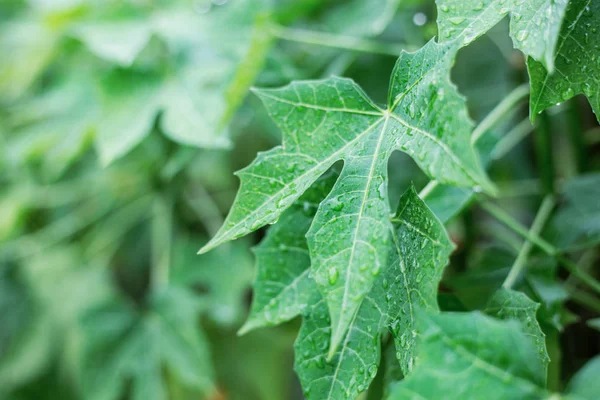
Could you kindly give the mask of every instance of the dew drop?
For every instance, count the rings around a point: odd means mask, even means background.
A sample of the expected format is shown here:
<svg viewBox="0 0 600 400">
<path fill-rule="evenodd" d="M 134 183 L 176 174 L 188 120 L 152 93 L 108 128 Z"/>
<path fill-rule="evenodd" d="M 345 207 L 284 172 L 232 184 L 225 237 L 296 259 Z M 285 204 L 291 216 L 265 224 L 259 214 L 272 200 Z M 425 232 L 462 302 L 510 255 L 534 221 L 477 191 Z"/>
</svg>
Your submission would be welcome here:
<svg viewBox="0 0 600 400">
<path fill-rule="evenodd" d="M 458 25 L 465 21 L 465 17 L 459 16 L 457 17 L 455 17 L 449 18 L 449 21 L 454 25 Z"/>
<path fill-rule="evenodd" d="M 526 40 L 529 35 L 529 31 L 525 30 L 522 30 L 517 33 L 517 38 L 519 41 L 523 41 Z"/>
<path fill-rule="evenodd" d="M 328 271 L 328 277 L 329 283 L 330 285 L 334 285 L 337 281 L 339 276 L 339 271 L 334 267 L 330 267 Z"/>
</svg>

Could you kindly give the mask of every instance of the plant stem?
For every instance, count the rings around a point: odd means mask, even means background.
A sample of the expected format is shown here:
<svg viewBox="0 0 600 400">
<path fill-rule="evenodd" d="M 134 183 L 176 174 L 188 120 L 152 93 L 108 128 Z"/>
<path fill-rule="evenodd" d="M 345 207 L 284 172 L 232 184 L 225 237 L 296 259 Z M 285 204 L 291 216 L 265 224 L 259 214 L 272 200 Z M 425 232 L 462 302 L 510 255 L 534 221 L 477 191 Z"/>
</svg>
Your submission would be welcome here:
<svg viewBox="0 0 600 400">
<path fill-rule="evenodd" d="M 185 195 L 185 199 L 187 203 L 201 221 L 211 237 L 215 236 L 224 222 L 217 204 L 215 202 L 212 197 L 202 185 L 198 184 L 193 186 L 193 193 L 190 191 L 186 191 Z"/>
<path fill-rule="evenodd" d="M 528 82 L 516 88 L 495 107 L 479 124 L 473 131 L 471 141 L 475 143 L 492 127 L 500 121 L 522 101 L 528 97 L 530 91 Z"/>
<path fill-rule="evenodd" d="M 529 119 L 530 118 L 525 118 L 505 135 L 500 139 L 491 152 L 491 156 L 493 160 L 497 160 L 503 158 L 507 154 L 519 143 L 529 134 L 533 131 L 533 127 Z"/>
<path fill-rule="evenodd" d="M 487 201 L 479 201 L 482 208 L 513 231 L 537 246 L 548 255 L 553 257 L 566 269 L 574 276 L 598 293 L 600 293 L 600 283 L 593 276 L 582 270 L 573 262 L 561 254 L 558 249 L 538 235 L 530 232 L 510 215 L 497 206 Z"/>
<path fill-rule="evenodd" d="M 339 35 L 303 29 L 289 28 L 274 24 L 271 27 L 270 31 L 273 36 L 279 39 L 314 45 L 336 48 L 353 51 L 364 52 L 398 57 L 404 46 L 388 43 L 383 43 L 378 41 L 359 38 L 343 35 Z"/>
<path fill-rule="evenodd" d="M 155 200 L 153 207 L 154 209 L 151 231 L 151 246 L 152 250 L 151 259 L 151 284 L 153 290 L 160 289 L 168 285 L 171 253 L 173 205 L 172 200 L 164 196 L 159 195 Z"/>
<path fill-rule="evenodd" d="M 516 280 L 521 274 L 533 245 L 532 241 L 526 240 L 519 252 L 517 257 L 508 274 L 502 286 L 507 289 L 510 289 L 514 284 Z M 547 195 L 544 199 L 540 207 L 529 232 L 530 235 L 539 235 L 542 229 L 550 215 L 555 203 L 551 195 Z"/>
<path fill-rule="evenodd" d="M 538 118 L 538 123 L 536 127 L 536 135 L 534 135 L 536 159 L 537 159 L 538 168 L 545 193 L 555 193 L 554 178 L 554 169 L 552 161 L 552 147 L 550 123 L 549 116 L 545 113 L 541 113 Z"/>
</svg>

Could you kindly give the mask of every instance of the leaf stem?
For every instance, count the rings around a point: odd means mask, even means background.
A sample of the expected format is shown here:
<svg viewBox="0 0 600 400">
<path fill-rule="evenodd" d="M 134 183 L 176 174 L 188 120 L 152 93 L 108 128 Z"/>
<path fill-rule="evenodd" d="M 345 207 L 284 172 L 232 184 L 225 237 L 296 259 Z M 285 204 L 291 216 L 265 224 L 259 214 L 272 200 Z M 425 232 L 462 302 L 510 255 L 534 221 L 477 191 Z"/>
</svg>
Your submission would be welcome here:
<svg viewBox="0 0 600 400">
<path fill-rule="evenodd" d="M 510 289 L 514 284 L 516 280 L 521 274 L 530 253 L 533 247 L 533 242 L 526 240 L 519 252 L 517 257 L 510 270 L 502 286 L 507 289 Z M 555 204 L 553 197 L 551 195 L 547 195 L 544 199 L 529 231 L 529 235 L 539 235 L 541 231 L 548 219 Z"/>
<path fill-rule="evenodd" d="M 529 96 L 530 91 L 529 84 L 525 83 L 516 88 L 495 107 L 478 125 L 474 130 L 472 134 L 471 140 L 473 144 L 480 140 L 480 139 L 488 130 L 499 122 L 521 102 Z"/>
<path fill-rule="evenodd" d="M 341 35 L 304 29 L 290 28 L 275 24 L 270 26 L 270 33 L 275 37 L 284 40 L 308 44 L 341 49 L 353 51 L 371 53 L 398 57 L 404 47 L 396 44 L 379 42 L 374 40 L 364 39 L 345 35 Z"/>
<path fill-rule="evenodd" d="M 600 294 L 600 283 L 593 276 L 582 270 L 573 262 L 561 254 L 557 248 L 536 234 L 530 232 L 519 222 L 499 207 L 491 203 L 480 199 L 479 204 L 486 211 L 513 231 L 537 246 L 548 255 L 553 257 L 566 269 L 574 276 L 586 284 L 595 291 Z"/>
<path fill-rule="evenodd" d="M 533 131 L 533 127 L 529 119 L 530 118 L 525 118 L 498 141 L 491 153 L 492 160 L 497 160 L 503 158 L 507 154 L 519 143 Z"/>
<path fill-rule="evenodd" d="M 172 229 L 173 205 L 172 200 L 164 196 L 159 195 L 155 200 L 153 206 L 154 210 L 151 231 L 151 247 L 152 251 L 151 258 L 151 285 L 153 290 L 160 289 L 168 285 L 171 254 L 172 238 Z"/>
</svg>

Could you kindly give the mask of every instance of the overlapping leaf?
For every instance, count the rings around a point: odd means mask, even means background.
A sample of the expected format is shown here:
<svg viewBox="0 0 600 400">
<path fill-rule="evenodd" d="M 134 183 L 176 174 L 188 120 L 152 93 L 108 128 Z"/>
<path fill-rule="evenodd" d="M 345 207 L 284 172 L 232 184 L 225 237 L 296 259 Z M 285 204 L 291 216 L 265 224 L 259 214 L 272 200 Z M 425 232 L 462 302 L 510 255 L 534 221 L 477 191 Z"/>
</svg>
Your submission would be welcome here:
<svg viewBox="0 0 600 400">
<path fill-rule="evenodd" d="M 414 361 L 414 348 L 416 335 L 415 314 L 417 308 L 437 310 L 436 294 L 442 271 L 453 248 L 442 226 L 412 189 L 403 194 L 396 215 L 393 220 L 395 232 L 394 248 L 389 258 L 387 267 L 380 275 L 353 318 L 338 350 L 330 358 L 329 349 L 331 328 L 328 308 L 309 275 L 310 261 L 305 237 L 316 203 L 307 200 L 312 196 L 314 200 L 325 195 L 335 177 L 328 177 L 315 188 L 311 188 L 301 200 L 285 213 L 258 249 L 258 275 L 255 287 L 255 299 L 252 313 L 243 331 L 262 326 L 276 324 L 302 314 L 304 319 L 296 344 L 296 368 L 308 398 L 331 399 L 356 396 L 367 388 L 377 372 L 380 354 L 379 343 L 381 334 L 388 328 L 395 338 L 398 360 L 405 373 L 410 370 Z"/>
<path fill-rule="evenodd" d="M 561 102 L 568 100 L 578 94 L 586 94 L 598 119 L 600 122 L 600 84 L 598 78 L 600 74 L 600 5 L 597 1 L 587 0 L 571 0 L 559 35 L 555 57 L 556 70 L 551 74 L 546 71 L 543 66 L 533 60 L 528 60 L 528 66 L 532 89 L 530 107 L 532 117 L 547 108 Z"/>
<path fill-rule="evenodd" d="M 413 399 L 437 399 L 441 397 L 452 399 L 536 399 L 549 398 L 550 394 L 545 389 L 545 378 L 535 345 L 523 334 L 518 323 L 514 321 L 499 321 L 475 312 L 476 313 L 431 315 L 420 318 L 420 334 L 418 360 L 415 368 L 409 376 L 394 387 L 390 396 L 390 400 Z"/>
<path fill-rule="evenodd" d="M 540 62 L 550 71 L 554 71 L 555 53 L 559 39 L 558 35 L 563 21 L 568 0 L 437 0 L 438 8 L 438 20 L 439 36 L 441 41 L 459 41 L 462 46 L 466 46 L 494 26 L 510 12 L 511 18 L 510 28 L 514 46 Z"/>
<path fill-rule="evenodd" d="M 365 296 L 371 289 L 387 260 L 392 243 L 387 196 L 387 161 L 393 150 L 401 150 L 409 154 L 428 175 L 442 182 L 490 189 L 469 140 L 471 122 L 468 117 L 463 99 L 449 80 L 449 73 L 455 54 L 455 47 L 440 45 L 432 41 L 414 54 L 402 53 L 393 72 L 389 94 L 388 110 L 382 110 L 370 100 L 355 83 L 347 79 L 335 78 L 319 81 L 295 82 L 284 88 L 257 91 L 272 117 L 283 131 L 283 146 L 262 154 L 248 167 L 239 172 L 242 182 L 237 198 L 222 228 L 202 251 L 206 251 L 224 242 L 246 234 L 276 220 L 312 183 L 338 160 L 345 160 L 342 172 L 328 197 L 321 203 L 307 236 L 310 248 L 312 275 L 327 302 L 332 320 L 332 353 L 336 350 Z"/>
</svg>

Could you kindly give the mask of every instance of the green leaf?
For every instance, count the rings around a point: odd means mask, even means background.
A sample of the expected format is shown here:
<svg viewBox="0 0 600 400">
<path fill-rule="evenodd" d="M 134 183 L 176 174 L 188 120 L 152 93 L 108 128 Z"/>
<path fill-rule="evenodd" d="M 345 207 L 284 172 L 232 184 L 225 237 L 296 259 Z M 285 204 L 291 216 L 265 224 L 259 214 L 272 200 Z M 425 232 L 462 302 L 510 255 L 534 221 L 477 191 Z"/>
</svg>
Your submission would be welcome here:
<svg viewBox="0 0 600 400">
<path fill-rule="evenodd" d="M 597 117 L 600 122 L 600 87 L 597 80 L 593 78 L 600 75 L 600 30 L 596 27 L 600 26 L 600 5 L 597 1 L 585 0 L 570 0 L 559 37 L 555 57 L 555 73 L 548 73 L 542 65 L 532 60 L 528 60 L 528 66 L 532 89 L 530 107 L 532 120 L 539 113 L 549 107 L 565 101 L 579 94 L 586 94 Z"/>
<path fill-rule="evenodd" d="M 175 382 L 187 389 L 206 394 L 212 389 L 212 376 L 209 353 L 206 341 L 198 327 L 198 302 L 193 296 L 182 289 L 170 288 L 168 290 L 158 293 L 151 299 L 150 308 L 143 314 L 124 302 L 116 299 L 90 312 L 84 317 L 82 327 L 84 331 L 84 350 L 82 354 L 82 387 L 85 391 L 86 398 L 102 400 L 118 399 L 122 397 L 126 381 L 131 380 L 131 398 L 136 399 L 167 399 L 169 389 L 163 375 L 172 376 Z"/>
<path fill-rule="evenodd" d="M 591 319 L 587 321 L 587 325 L 592 328 L 598 331 L 600 331 L 600 318 L 594 318 L 596 319 Z"/>
<path fill-rule="evenodd" d="M 511 17 L 510 31 L 514 46 L 525 54 L 541 62 L 550 71 L 554 71 L 555 53 L 558 46 L 560 28 L 564 18 L 568 0 L 516 0 L 512 1 L 500 0 L 437 0 L 438 8 L 438 24 L 440 41 L 458 41 L 461 47 L 466 46 L 485 33 L 510 13 Z"/>
<path fill-rule="evenodd" d="M 94 54 L 125 67 L 130 66 L 150 40 L 152 33 L 150 24 L 143 21 L 99 21 L 76 25 L 73 29 L 73 35 L 83 42 Z"/>
<path fill-rule="evenodd" d="M 352 320 L 337 351 L 330 357 L 329 346 L 331 329 L 327 304 L 320 297 L 311 279 L 305 275 L 309 267 L 309 257 L 302 258 L 305 262 L 304 271 L 300 268 L 292 275 L 289 268 L 285 270 L 283 284 L 269 276 L 270 280 L 256 286 L 261 304 L 268 303 L 268 297 L 275 299 L 271 319 L 262 324 L 276 324 L 299 313 L 303 313 L 304 319 L 296 344 L 296 369 L 308 398 L 331 399 L 354 397 L 367 388 L 377 372 L 379 361 L 379 341 L 386 328 L 394 334 L 400 366 L 406 371 L 411 370 L 416 332 L 415 321 L 415 308 L 437 310 L 436 294 L 443 269 L 453 248 L 442 225 L 418 197 L 413 188 L 402 196 L 394 223 L 397 237 L 396 246 L 389 260 L 389 265 L 379 277 L 372 289 L 366 296 Z M 290 243 L 300 243 L 304 232 L 291 231 L 282 227 L 273 231 L 265 242 L 283 244 L 288 248 Z M 304 293 L 290 290 L 279 292 L 286 282 L 305 281 Z M 298 255 L 283 253 L 278 265 L 284 265 Z M 280 220 L 279 224 L 292 221 Z"/>
<path fill-rule="evenodd" d="M 557 213 L 552 220 L 552 226 L 555 236 L 554 240 L 560 247 L 564 248 L 583 243 L 591 245 L 596 242 L 600 242 L 600 203 L 598 199 L 600 195 L 600 173 L 589 173 L 572 178 L 566 181 L 562 190 L 562 195 L 563 201 Z"/>
<path fill-rule="evenodd" d="M 444 398 L 453 399 L 539 399 L 549 397 L 549 393 L 544 389 L 544 380 L 543 369 L 534 344 L 524 334 L 517 323 L 513 321 L 499 321 L 476 312 L 472 313 L 449 313 L 438 315 L 424 315 L 420 318 L 419 341 L 419 351 L 416 365 L 411 374 L 393 388 L 390 400 L 413 399 L 439 399 L 442 392 Z"/>
<path fill-rule="evenodd" d="M 173 260 L 170 270 L 170 282 L 183 286 L 197 289 L 199 296 L 203 303 L 203 308 L 210 319 L 220 326 L 225 327 L 237 326 L 244 317 L 247 311 L 247 291 L 251 285 L 253 273 L 252 258 L 249 246 L 245 241 L 237 242 L 209 254 L 199 257 L 195 251 L 199 238 L 192 237 L 187 240 L 178 240 L 175 244 L 173 255 Z"/>
<path fill-rule="evenodd" d="M 540 305 L 532 300 L 523 293 L 507 289 L 499 289 L 490 300 L 485 312 L 490 315 L 502 319 L 519 321 L 523 329 L 523 333 L 528 336 L 537 349 L 537 356 L 543 367 L 544 378 L 546 377 L 550 359 L 546 349 L 545 336 L 537 320 L 536 315 Z"/>
<path fill-rule="evenodd" d="M 198 84 L 198 72 L 191 70 L 176 76 L 163 76 L 156 74 L 122 70 L 112 74 L 103 84 L 103 104 L 100 120 L 97 127 L 96 141 L 102 162 L 106 165 L 128 153 L 150 134 L 157 118 L 161 110 L 160 126 L 166 135 L 181 143 L 199 147 L 216 148 L 229 148 L 231 143 L 228 138 L 205 128 L 213 123 L 213 118 L 207 118 L 201 110 L 204 103 L 201 94 L 192 89 Z"/>
<path fill-rule="evenodd" d="M 283 146 L 262 154 L 248 167 L 238 172 L 242 182 L 237 198 L 223 226 L 202 252 L 273 222 L 321 175 L 337 161 L 343 159 L 345 163 L 340 177 L 329 196 L 321 203 L 307 237 L 311 256 L 313 277 L 327 301 L 332 319 L 332 353 L 336 349 L 364 297 L 370 290 L 387 259 L 391 243 L 387 189 L 387 164 L 390 154 L 396 149 L 410 154 L 427 174 L 442 182 L 468 186 L 479 185 L 489 190 L 491 186 L 482 171 L 469 140 L 471 122 L 468 118 L 463 98 L 457 93 L 448 76 L 456 49 L 431 42 L 415 54 L 402 53 L 392 75 L 388 110 L 379 109 L 352 80 L 334 77 L 327 80 L 296 82 L 284 88 L 257 91 L 272 117 L 283 131 Z"/>
<path fill-rule="evenodd" d="M 314 282 L 309 276 L 310 260 L 307 241 L 305 236 L 309 229 L 320 202 L 327 196 L 339 175 L 338 171 L 332 170 L 324 175 L 291 207 L 282 215 L 277 224 L 270 228 L 264 240 L 255 249 L 257 272 L 254 284 L 254 291 L 252 307 L 247 321 L 240 330 L 241 335 L 255 328 L 280 324 L 302 314 L 313 304 L 319 301 L 321 297 Z"/>
<path fill-rule="evenodd" d="M 567 386 L 566 393 L 571 395 L 578 396 L 577 398 L 589 400 L 594 400 L 600 398 L 600 381 L 597 379 L 600 374 L 600 356 L 597 356 L 592 359 L 579 370 L 571 380 Z"/>
</svg>

